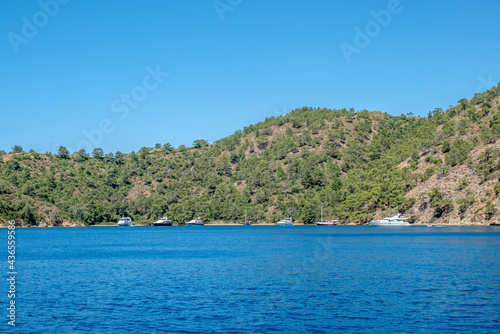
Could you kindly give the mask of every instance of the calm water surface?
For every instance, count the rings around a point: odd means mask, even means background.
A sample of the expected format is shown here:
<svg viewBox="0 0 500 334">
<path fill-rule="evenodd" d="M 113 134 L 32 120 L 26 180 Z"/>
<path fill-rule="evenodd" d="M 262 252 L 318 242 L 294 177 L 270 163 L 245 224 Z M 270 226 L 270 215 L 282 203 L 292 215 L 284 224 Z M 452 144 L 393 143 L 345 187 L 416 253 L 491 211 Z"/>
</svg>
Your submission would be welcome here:
<svg viewBox="0 0 500 334">
<path fill-rule="evenodd" d="M 148 227 L 120 228 L 114 227 L 17 229 L 17 315 L 18 325 L 14 331 L 9 327 L 4 313 L 0 331 L 28 333 L 366 333 L 500 333 L 500 227 L 449 227 L 437 228 L 415 227 L 400 228 L 295 226 L 291 227 L 204 226 L 200 227 Z M 7 232 L 2 230 L 5 246 Z M 9 290 L 4 282 L 4 292 Z M 8 270 L 6 263 L 3 272 Z"/>
</svg>

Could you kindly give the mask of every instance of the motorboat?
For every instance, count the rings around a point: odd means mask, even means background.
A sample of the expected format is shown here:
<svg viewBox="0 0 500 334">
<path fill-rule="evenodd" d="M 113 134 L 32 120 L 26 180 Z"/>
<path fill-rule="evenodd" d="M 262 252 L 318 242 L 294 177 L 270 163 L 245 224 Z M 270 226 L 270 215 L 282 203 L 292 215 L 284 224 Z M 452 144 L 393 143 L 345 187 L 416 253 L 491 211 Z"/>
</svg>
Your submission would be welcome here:
<svg viewBox="0 0 500 334">
<path fill-rule="evenodd" d="M 133 224 L 131 219 L 130 217 L 126 217 L 122 216 L 119 220 L 117 224 L 121 227 L 132 227 L 136 225 L 134 224 Z"/>
<path fill-rule="evenodd" d="M 291 217 L 287 218 L 286 218 L 279 221 L 275 223 L 278 226 L 290 226 L 294 225 Z"/>
<path fill-rule="evenodd" d="M 172 226 L 171 220 L 167 219 L 169 218 L 165 216 L 155 222 L 152 223 L 154 227 L 155 226 Z"/>
<path fill-rule="evenodd" d="M 387 217 L 380 220 L 370 221 L 369 224 L 373 226 L 382 226 L 386 227 L 399 226 L 411 226 L 409 222 L 406 221 L 408 218 L 401 217 L 399 213 L 396 215 L 391 217 Z"/>
<path fill-rule="evenodd" d="M 186 223 L 187 226 L 200 226 L 204 225 L 204 223 L 199 216 L 197 219 L 194 219 Z"/>
</svg>

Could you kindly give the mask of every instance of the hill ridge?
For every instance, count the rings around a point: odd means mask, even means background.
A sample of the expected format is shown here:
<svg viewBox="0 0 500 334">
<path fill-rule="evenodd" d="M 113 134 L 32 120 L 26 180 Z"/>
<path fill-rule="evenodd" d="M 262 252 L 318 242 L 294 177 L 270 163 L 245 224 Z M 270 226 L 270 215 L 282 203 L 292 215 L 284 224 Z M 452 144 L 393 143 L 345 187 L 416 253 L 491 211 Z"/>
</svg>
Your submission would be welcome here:
<svg viewBox="0 0 500 334">
<path fill-rule="evenodd" d="M 325 216 L 332 216 L 346 223 L 364 223 L 368 220 L 399 212 L 406 213 L 414 223 L 465 224 L 485 224 L 499 221 L 500 111 L 500 83 L 486 92 L 474 95 L 471 100 L 461 99 L 457 105 L 446 110 L 436 109 L 425 117 L 393 116 L 377 111 L 303 107 L 249 126 L 211 144 L 198 139 L 190 149 L 181 145 L 176 150 L 166 143 L 163 148 L 143 147 L 139 152 L 107 154 L 97 150 L 92 157 L 81 151 L 70 154 L 61 148 L 59 154 L 20 153 L 3 156 L 0 165 L 0 219 L 4 224 L 12 218 L 25 225 L 76 225 L 115 221 L 122 214 L 131 215 L 137 222 L 150 222 L 166 214 L 179 224 L 198 215 L 207 220 L 241 221 L 246 209 L 253 220 L 274 221 L 293 213 L 300 222 L 310 223 L 319 218 L 319 208 L 324 207 Z"/>
</svg>

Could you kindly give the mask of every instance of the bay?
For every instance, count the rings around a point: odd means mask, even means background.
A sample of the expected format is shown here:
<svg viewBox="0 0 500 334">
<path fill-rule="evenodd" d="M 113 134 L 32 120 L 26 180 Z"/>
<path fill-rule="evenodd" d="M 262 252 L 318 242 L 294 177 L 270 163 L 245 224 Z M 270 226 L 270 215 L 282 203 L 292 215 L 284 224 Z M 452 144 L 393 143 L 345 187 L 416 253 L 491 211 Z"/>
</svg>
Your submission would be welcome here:
<svg viewBox="0 0 500 334">
<path fill-rule="evenodd" d="M 16 229 L 17 282 L 16 306 L 17 325 L 13 332 L 32 333 L 340 333 L 500 333 L 500 227 L 434 227 L 377 228 L 366 226 L 340 226 L 328 227 L 306 226 L 202 226 L 197 227 L 138 227 L 128 228 L 108 227 Z M 7 245 L 6 233 L 2 234 Z"/>
</svg>

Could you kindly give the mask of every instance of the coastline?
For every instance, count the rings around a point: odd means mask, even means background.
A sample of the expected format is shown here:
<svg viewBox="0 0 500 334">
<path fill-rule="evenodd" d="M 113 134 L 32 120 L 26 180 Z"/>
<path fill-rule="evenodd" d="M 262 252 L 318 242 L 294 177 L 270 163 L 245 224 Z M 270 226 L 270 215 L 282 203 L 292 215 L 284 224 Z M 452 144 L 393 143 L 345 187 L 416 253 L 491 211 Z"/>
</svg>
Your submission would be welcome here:
<svg viewBox="0 0 500 334">
<path fill-rule="evenodd" d="M 496 222 L 487 223 L 475 222 L 474 223 L 454 224 L 412 224 L 408 227 L 479 227 L 485 227 L 489 226 L 494 227 L 500 227 L 500 223 Z M 86 225 L 81 224 L 79 225 L 75 224 L 69 225 L 56 226 L 44 224 L 44 225 L 33 226 L 29 226 L 25 225 L 16 226 L 16 228 L 74 228 L 97 227 L 118 227 L 115 222 L 112 224 Z M 245 226 L 244 224 L 240 223 L 206 223 L 202 226 Z M 362 226 L 371 226 L 368 224 L 358 224 L 351 223 L 347 224 L 340 224 L 329 227 Z M 250 226 L 278 226 L 274 223 L 259 223 L 257 224 L 253 224 Z M 294 223 L 293 227 L 294 226 L 317 226 L 314 224 Z M 135 227 L 154 227 L 153 225 L 137 224 L 136 223 Z M 8 224 L 1 224 L 0 229 L 8 229 Z M 162 227 L 181 227 L 187 225 L 173 225 L 171 226 L 159 226 Z"/>
</svg>

